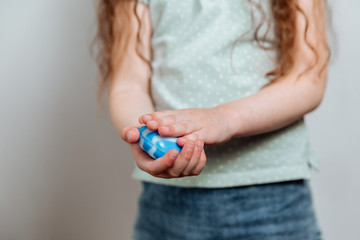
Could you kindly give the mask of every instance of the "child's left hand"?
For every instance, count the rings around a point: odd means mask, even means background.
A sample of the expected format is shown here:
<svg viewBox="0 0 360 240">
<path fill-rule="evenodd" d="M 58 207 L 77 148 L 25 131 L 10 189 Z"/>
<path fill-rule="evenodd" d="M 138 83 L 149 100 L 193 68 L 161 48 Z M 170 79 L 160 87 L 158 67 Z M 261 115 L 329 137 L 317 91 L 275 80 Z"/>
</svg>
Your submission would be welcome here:
<svg viewBox="0 0 360 240">
<path fill-rule="evenodd" d="M 174 110 L 164 110 L 140 116 L 139 123 L 144 124 L 151 130 L 157 130 L 161 136 L 166 136 L 179 137 L 177 144 L 182 147 L 185 144 L 186 140 L 191 140 L 196 141 L 196 139 L 202 139 L 206 145 L 223 143 L 232 137 L 231 123 L 227 112 L 220 106 L 211 108 L 197 108 Z"/>
</svg>

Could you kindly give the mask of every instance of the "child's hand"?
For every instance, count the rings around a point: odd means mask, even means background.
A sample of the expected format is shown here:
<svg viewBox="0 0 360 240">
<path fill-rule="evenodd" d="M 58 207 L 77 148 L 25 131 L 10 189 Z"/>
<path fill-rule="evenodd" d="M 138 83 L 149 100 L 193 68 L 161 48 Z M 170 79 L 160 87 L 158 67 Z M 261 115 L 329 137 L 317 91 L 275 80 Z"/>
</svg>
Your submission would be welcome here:
<svg viewBox="0 0 360 240">
<path fill-rule="evenodd" d="M 139 138 L 140 134 L 137 127 L 132 126 L 123 129 L 121 136 L 123 140 L 127 142 L 131 145 L 131 149 L 137 165 L 140 169 L 155 177 L 168 178 L 174 178 L 188 176 L 195 176 L 200 174 L 204 167 L 206 162 L 206 156 L 203 148 L 204 142 L 200 139 L 193 141 L 188 141 L 182 148 L 180 155 L 177 150 L 173 149 L 169 151 L 162 157 L 155 160 L 148 155 L 145 151 L 138 146 L 137 142 Z"/>
<path fill-rule="evenodd" d="M 222 143 L 228 140 L 232 137 L 231 122 L 229 122 L 229 117 L 221 107 L 207 108 L 198 108 L 175 110 L 168 110 L 160 111 L 145 115 L 139 117 L 139 122 L 142 124 L 146 124 L 150 130 L 157 130 L 161 136 L 165 136 L 180 137 L 177 142 L 179 146 L 183 146 L 188 140 L 196 141 L 196 139 L 203 139 L 205 144 L 217 144 Z"/>
</svg>

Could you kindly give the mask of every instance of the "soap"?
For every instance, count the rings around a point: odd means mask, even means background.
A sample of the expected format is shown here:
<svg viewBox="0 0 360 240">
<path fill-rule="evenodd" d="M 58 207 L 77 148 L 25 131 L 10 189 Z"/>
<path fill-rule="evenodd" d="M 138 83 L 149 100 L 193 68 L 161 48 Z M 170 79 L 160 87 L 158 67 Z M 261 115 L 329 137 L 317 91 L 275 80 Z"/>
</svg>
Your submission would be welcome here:
<svg viewBox="0 0 360 240">
<path fill-rule="evenodd" d="M 155 159 L 159 158 L 166 154 L 169 150 L 174 149 L 178 150 L 179 153 L 181 151 L 181 147 L 176 143 L 177 139 L 177 137 L 163 137 L 159 135 L 158 131 L 153 131 L 149 130 L 146 126 L 143 126 L 139 128 L 140 136 L 138 142 L 137 142 L 140 147 L 150 156 Z"/>
</svg>

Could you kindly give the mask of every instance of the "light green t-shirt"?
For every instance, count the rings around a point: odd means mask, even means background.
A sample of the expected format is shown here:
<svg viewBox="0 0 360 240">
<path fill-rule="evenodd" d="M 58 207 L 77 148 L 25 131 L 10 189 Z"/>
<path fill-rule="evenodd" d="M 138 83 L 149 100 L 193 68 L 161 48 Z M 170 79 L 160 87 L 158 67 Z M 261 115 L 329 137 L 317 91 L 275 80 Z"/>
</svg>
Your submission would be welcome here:
<svg viewBox="0 0 360 240">
<path fill-rule="evenodd" d="M 233 71 L 230 64 L 230 54 L 232 43 L 243 33 L 252 28 L 251 9 L 248 0 L 140 0 L 149 5 L 153 29 L 152 44 L 153 54 L 152 65 L 154 70 L 151 81 L 151 92 L 156 110 L 210 107 L 254 94 L 260 90 L 270 80 L 265 77 L 266 73 L 275 66 L 270 54 L 257 46 L 252 40 L 252 34 L 246 35 L 238 42 L 233 50 Z M 223 144 L 217 145 L 205 146 L 207 162 L 203 172 L 197 176 L 170 179 L 156 178 L 141 170 L 136 167 L 133 173 L 135 179 L 169 185 L 192 187 L 226 187 L 259 184 L 290 180 L 310 178 L 310 167 L 318 167 L 318 157 L 314 152 L 309 140 L 307 129 L 303 117 L 296 122 L 278 130 L 248 137 L 234 138 Z M 268 10 L 268 5 L 263 7 Z"/>
</svg>

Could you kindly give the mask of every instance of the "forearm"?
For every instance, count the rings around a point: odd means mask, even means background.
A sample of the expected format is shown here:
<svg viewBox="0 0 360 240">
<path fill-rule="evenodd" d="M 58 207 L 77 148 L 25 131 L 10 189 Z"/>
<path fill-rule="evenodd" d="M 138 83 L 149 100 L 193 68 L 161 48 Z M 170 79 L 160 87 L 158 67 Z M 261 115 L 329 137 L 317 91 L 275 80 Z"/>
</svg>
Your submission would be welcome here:
<svg viewBox="0 0 360 240">
<path fill-rule="evenodd" d="M 237 137 L 248 136 L 273 131 L 292 123 L 302 117 L 307 113 L 313 111 L 320 103 L 322 99 L 325 86 L 325 81 L 319 81 L 315 83 L 301 79 L 295 83 L 294 78 L 289 81 L 283 81 L 269 85 L 253 95 L 232 101 L 219 106 L 228 114 L 230 121 L 228 124 L 232 125 L 232 136 Z"/>
<path fill-rule="evenodd" d="M 154 108 L 149 94 L 148 94 L 141 90 L 134 89 L 121 92 L 118 92 L 109 96 L 109 110 L 112 121 L 117 131 L 121 134 L 122 129 L 129 126 L 135 126 L 139 125 L 138 120 L 139 116 L 145 114 L 153 112 Z"/>
</svg>

